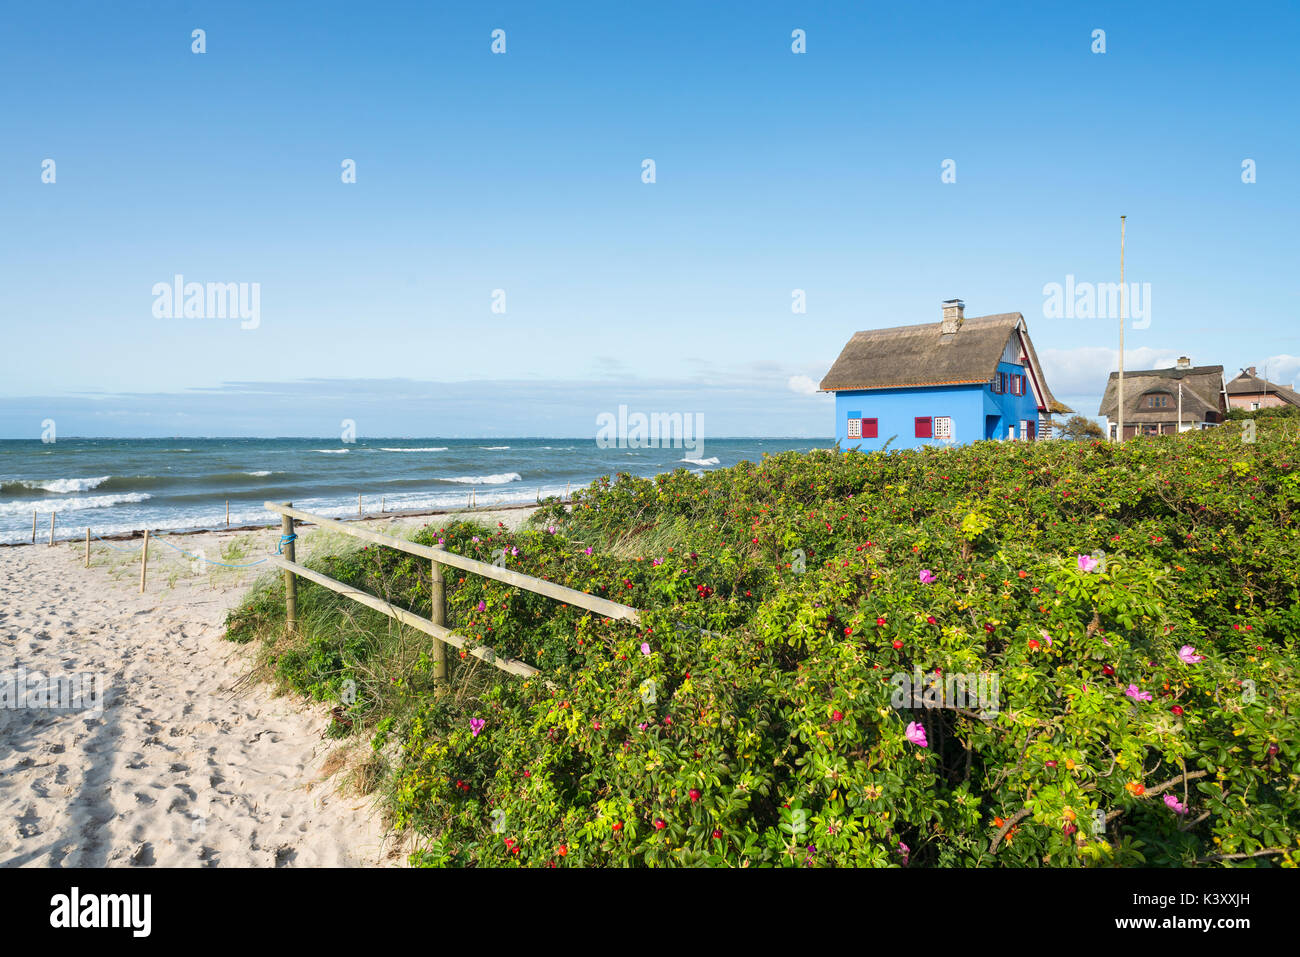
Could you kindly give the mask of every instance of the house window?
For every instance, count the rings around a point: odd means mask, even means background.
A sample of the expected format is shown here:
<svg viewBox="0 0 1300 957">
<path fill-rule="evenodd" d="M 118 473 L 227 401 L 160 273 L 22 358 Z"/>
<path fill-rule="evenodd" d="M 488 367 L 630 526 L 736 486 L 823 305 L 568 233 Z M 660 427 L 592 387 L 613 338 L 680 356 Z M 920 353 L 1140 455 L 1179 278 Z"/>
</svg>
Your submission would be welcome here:
<svg viewBox="0 0 1300 957">
<path fill-rule="evenodd" d="M 1029 435 L 1028 420 L 1020 420 L 1019 425 L 1019 437 L 1022 441 L 1028 439 Z"/>
<path fill-rule="evenodd" d="M 942 440 L 948 440 L 952 438 L 952 418 L 948 416 L 936 416 L 933 421 L 933 426 L 934 438 Z"/>
<path fill-rule="evenodd" d="M 1168 408 L 1170 397 L 1166 394 L 1155 394 L 1147 396 L 1147 408 Z"/>
<path fill-rule="evenodd" d="M 861 418 L 849 418 L 848 425 L 847 438 L 861 438 Z"/>
<path fill-rule="evenodd" d="M 1013 395 L 1019 396 L 1024 394 L 1024 377 L 1018 374 L 1011 374 L 1011 391 Z"/>
<path fill-rule="evenodd" d="M 875 418 L 864 418 L 860 420 L 861 422 L 861 438 L 878 438 L 878 420 Z"/>
<path fill-rule="evenodd" d="M 915 417 L 915 437 L 920 438 L 930 438 L 933 436 L 932 425 L 932 419 L 929 417 Z"/>
<path fill-rule="evenodd" d="M 998 394 L 1003 394 L 1006 390 L 1006 373 L 1002 372 L 996 372 L 992 378 L 991 387 L 993 393 Z"/>
</svg>

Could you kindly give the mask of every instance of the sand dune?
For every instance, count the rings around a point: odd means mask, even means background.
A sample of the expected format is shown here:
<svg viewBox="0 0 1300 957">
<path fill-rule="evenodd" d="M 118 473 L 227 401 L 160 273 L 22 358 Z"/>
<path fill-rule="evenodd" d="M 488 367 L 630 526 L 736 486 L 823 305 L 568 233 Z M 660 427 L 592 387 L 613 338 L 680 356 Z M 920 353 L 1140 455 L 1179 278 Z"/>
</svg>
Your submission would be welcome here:
<svg viewBox="0 0 1300 957">
<path fill-rule="evenodd" d="M 323 704 L 270 695 L 267 689 L 240 681 L 249 671 L 247 650 L 222 640 L 224 615 L 262 569 L 211 569 L 167 548 L 151 549 L 147 593 L 138 595 L 138 556 L 96 545 L 92 568 L 83 568 L 81 545 L 0 547 L 0 672 L 28 671 L 49 675 L 102 674 L 103 711 L 0 708 L 0 866 L 330 866 L 402 863 L 402 849 L 387 845 L 379 815 L 366 797 L 346 796 L 320 770 L 340 743 L 321 738 L 329 716 Z M 167 537 L 174 545 L 221 560 L 221 548 L 240 533 Z M 250 562 L 274 547 L 275 532 L 242 533 Z M 300 556 L 311 553 L 313 532 L 303 529 Z M 517 523 L 524 516 L 515 512 L 489 518 Z"/>
</svg>

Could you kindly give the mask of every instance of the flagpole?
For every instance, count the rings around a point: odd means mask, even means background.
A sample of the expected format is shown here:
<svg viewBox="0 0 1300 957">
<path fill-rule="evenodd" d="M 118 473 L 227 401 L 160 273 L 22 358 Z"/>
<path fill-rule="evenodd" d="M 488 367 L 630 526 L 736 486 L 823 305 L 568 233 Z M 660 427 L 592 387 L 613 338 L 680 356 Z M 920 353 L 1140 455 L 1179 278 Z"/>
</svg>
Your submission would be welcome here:
<svg viewBox="0 0 1300 957">
<path fill-rule="evenodd" d="M 1121 215 L 1121 245 L 1120 268 L 1121 281 L 1120 296 L 1120 327 L 1118 369 L 1118 418 L 1117 441 L 1122 443 L 1124 426 L 1124 339 L 1125 311 L 1124 258 L 1125 226 L 1126 216 Z"/>
</svg>

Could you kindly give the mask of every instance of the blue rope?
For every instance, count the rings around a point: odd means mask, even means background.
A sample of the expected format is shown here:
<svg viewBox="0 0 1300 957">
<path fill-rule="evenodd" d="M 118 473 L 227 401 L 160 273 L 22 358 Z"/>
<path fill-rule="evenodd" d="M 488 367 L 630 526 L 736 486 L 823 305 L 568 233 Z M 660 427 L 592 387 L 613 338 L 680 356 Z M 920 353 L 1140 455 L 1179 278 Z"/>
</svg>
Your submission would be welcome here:
<svg viewBox="0 0 1300 957">
<path fill-rule="evenodd" d="M 205 557 L 178 547 L 169 542 L 164 538 L 155 538 L 155 542 L 160 542 L 168 547 L 192 558 L 197 558 L 208 564 L 224 567 L 237 568 L 251 567 L 264 563 L 267 559 L 262 559 L 256 562 L 240 564 L 233 564 L 213 561 Z M 115 550 L 126 553 L 139 551 L 142 546 L 137 546 L 133 548 L 121 548 L 116 546 L 92 532 L 92 536 L 102 543 Z"/>
<path fill-rule="evenodd" d="M 250 567 L 264 563 L 267 559 L 262 559 L 256 562 L 240 564 L 232 564 L 213 561 L 196 553 L 190 552 L 180 548 L 169 542 L 164 539 L 158 539 L 163 544 L 192 558 L 197 558 L 206 563 L 223 567 L 239 568 Z"/>
<path fill-rule="evenodd" d="M 283 554 L 283 545 L 290 544 L 296 540 L 298 536 L 294 533 L 290 533 L 287 535 L 282 535 L 279 540 L 276 550 L 276 554 Z"/>
<path fill-rule="evenodd" d="M 96 534 L 92 533 L 92 536 L 104 544 L 115 550 L 128 553 L 139 550 L 141 546 L 137 546 L 134 548 L 121 548 L 103 539 Z"/>
</svg>

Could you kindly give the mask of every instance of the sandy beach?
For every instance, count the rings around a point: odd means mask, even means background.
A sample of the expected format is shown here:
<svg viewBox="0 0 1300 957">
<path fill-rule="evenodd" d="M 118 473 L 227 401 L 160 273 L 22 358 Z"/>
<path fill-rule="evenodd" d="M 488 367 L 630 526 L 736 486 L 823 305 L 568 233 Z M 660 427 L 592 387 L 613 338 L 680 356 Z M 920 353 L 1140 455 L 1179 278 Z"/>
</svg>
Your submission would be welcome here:
<svg viewBox="0 0 1300 957">
<path fill-rule="evenodd" d="M 352 746 L 323 738 L 329 708 L 318 702 L 272 695 L 268 686 L 249 683 L 250 650 L 223 640 L 223 617 L 267 567 L 227 568 L 209 562 L 252 563 L 275 548 L 278 529 L 159 536 L 151 546 L 146 592 L 139 594 L 139 540 L 93 544 L 91 568 L 85 568 L 83 542 L 0 547 L 0 673 L 55 676 L 102 676 L 102 708 L 0 707 L 0 866 L 401 866 L 405 854 L 387 836 L 371 799 L 340 788 Z M 299 530 L 298 559 L 341 546 L 347 536 L 308 527 Z M 473 513 L 480 522 L 517 527 L 532 510 Z M 446 519 L 417 517 L 366 521 L 373 528 L 393 530 Z"/>
</svg>

